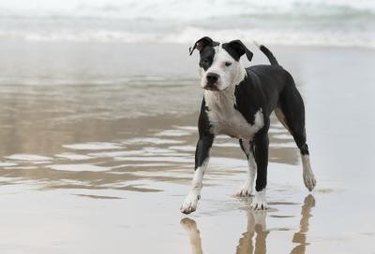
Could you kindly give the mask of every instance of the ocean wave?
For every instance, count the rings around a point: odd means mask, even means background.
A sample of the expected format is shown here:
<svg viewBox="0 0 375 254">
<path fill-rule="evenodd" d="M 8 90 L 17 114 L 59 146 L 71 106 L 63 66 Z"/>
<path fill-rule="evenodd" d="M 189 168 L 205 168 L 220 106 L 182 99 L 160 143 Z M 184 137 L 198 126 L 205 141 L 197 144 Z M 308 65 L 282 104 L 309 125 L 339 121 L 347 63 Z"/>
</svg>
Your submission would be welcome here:
<svg viewBox="0 0 375 254">
<path fill-rule="evenodd" d="M 88 31 L 77 33 L 69 31 L 53 33 L 36 33 L 38 32 L 26 33 L 21 32 L 5 33 L 0 31 L 0 40 L 19 40 L 39 42 L 52 42 L 56 41 L 75 42 L 100 42 L 104 43 L 109 42 L 134 43 L 174 43 L 191 44 L 197 39 L 207 35 L 219 41 L 229 41 L 235 39 L 240 39 L 245 42 L 250 43 L 254 41 L 267 44 L 282 45 L 304 45 L 325 46 L 362 47 L 375 48 L 375 37 L 373 34 L 353 33 L 347 33 L 344 31 L 320 31 L 290 30 L 275 31 L 271 30 L 266 31 L 261 29 L 227 29 L 223 30 L 211 29 L 206 29 L 194 27 L 187 27 L 178 32 L 156 33 L 144 33 L 113 31 Z"/>
<path fill-rule="evenodd" d="M 133 19 L 178 20 L 200 20 L 209 18 L 220 17 L 271 14 L 277 13 L 282 14 L 318 16 L 350 14 L 351 13 L 366 13 L 375 14 L 375 2 L 372 0 L 361 0 L 357 1 L 347 0 L 270 0 L 266 1 L 250 0 L 192 0 L 188 1 L 166 0 L 94 0 L 90 1 L 84 0 L 67 0 L 63 1 L 53 0 L 34 0 L 32 5 L 26 5 L 18 0 L 3 2 L 0 10 L 0 14 L 5 15 L 32 16 L 54 16 L 99 17 L 106 18 L 111 17 Z"/>
<path fill-rule="evenodd" d="M 253 0 L 212 0 L 208 1 L 196 0 L 187 1 L 165 0 L 94 0 L 90 1 L 78 0 L 35 0 L 33 6 L 20 5 L 18 0 L 5 2 L 0 9 L 0 40 L 53 41 L 103 42 L 146 43 L 191 43 L 199 37 L 208 35 L 220 40 L 230 40 L 236 38 L 249 42 L 253 40 L 271 44 L 294 45 L 319 45 L 375 47 L 375 1 L 371 0 L 352 1 L 345 0 L 271 0 L 262 2 Z"/>
</svg>

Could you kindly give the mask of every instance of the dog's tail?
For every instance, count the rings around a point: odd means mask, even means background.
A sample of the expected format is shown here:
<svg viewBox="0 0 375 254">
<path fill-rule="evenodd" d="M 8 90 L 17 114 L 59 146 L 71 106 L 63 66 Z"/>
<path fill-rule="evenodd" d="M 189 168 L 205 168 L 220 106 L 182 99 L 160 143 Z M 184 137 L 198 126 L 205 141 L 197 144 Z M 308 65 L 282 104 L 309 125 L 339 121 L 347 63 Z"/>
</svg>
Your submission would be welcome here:
<svg viewBox="0 0 375 254">
<path fill-rule="evenodd" d="M 272 53 L 268 48 L 263 45 L 259 45 L 255 40 L 254 43 L 265 55 L 266 55 L 269 60 L 272 66 L 273 65 L 279 65 L 278 61 L 276 59 Z"/>
</svg>

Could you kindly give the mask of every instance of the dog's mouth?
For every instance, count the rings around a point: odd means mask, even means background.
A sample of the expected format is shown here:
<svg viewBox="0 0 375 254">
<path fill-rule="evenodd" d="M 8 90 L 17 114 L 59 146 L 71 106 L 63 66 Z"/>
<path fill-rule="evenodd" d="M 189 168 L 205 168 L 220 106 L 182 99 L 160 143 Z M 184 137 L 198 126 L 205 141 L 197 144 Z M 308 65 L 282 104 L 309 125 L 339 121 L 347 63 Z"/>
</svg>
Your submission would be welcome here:
<svg viewBox="0 0 375 254">
<path fill-rule="evenodd" d="M 215 91 L 219 91 L 218 87 L 214 84 L 216 83 L 210 84 L 212 83 L 207 83 L 203 88 L 206 90 Z"/>
</svg>

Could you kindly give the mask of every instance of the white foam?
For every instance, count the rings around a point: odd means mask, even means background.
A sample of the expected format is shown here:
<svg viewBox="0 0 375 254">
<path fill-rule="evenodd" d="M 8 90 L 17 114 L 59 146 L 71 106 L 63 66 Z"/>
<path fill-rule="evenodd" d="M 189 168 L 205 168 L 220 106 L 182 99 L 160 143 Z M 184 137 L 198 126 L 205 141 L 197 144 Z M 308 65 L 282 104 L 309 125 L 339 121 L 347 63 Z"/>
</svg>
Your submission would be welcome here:
<svg viewBox="0 0 375 254">
<path fill-rule="evenodd" d="M 2 162 L 0 160 L 0 167 L 7 167 L 16 166 L 19 164 L 12 162 L 6 162 L 8 161 Z"/>
<path fill-rule="evenodd" d="M 134 166 L 138 167 L 163 167 L 168 166 L 171 164 L 165 163 L 155 163 L 151 162 L 149 163 L 138 163 Z M 133 166 L 135 165 L 133 164 L 124 164 L 120 165 L 112 167 L 112 169 L 121 168 L 123 168 L 129 166 Z"/>
<path fill-rule="evenodd" d="M 293 148 L 297 149 L 297 147 L 295 143 L 293 142 L 277 143 L 270 142 L 270 145 L 268 145 L 272 148 Z"/>
<path fill-rule="evenodd" d="M 66 171 L 70 171 L 79 172 L 83 171 L 98 172 L 107 171 L 111 169 L 110 167 L 96 166 L 98 165 L 88 164 L 53 164 L 55 165 L 51 165 L 47 166 L 48 168 L 56 170 Z"/>
<path fill-rule="evenodd" d="M 174 150 L 188 152 L 195 152 L 196 148 L 197 147 L 193 146 L 186 145 L 184 146 L 170 146 L 169 148 Z"/>
<path fill-rule="evenodd" d="M 17 0 L 11 1 L 2 1 L 2 9 L 6 10 L 6 14 L 30 16 L 53 16 L 86 17 L 115 18 L 138 19 L 165 20 L 173 20 L 177 21 L 188 20 L 201 20 L 203 19 L 227 16 L 260 15 L 271 14 L 276 11 L 282 14 L 310 13 L 310 15 L 316 15 L 340 11 L 348 11 L 353 10 L 375 12 L 375 5 L 373 1 L 331 0 L 270 0 L 266 1 L 252 0 L 241 1 L 225 0 L 217 1 L 213 3 L 209 1 L 193 0 L 187 1 L 163 0 L 141 0 L 67 0 L 63 1 L 55 0 L 33 0 L 31 5 L 29 1 Z"/>
<path fill-rule="evenodd" d="M 217 143 L 213 145 L 216 147 L 237 147 L 235 148 L 239 147 L 239 143 L 237 141 L 236 143 L 232 142 L 228 142 L 226 143 Z"/>
<path fill-rule="evenodd" d="M 80 154 L 68 153 L 60 153 L 62 154 L 57 154 L 54 156 L 61 158 L 63 158 L 71 160 L 85 160 L 92 159 L 93 157 L 85 155 Z"/>
<path fill-rule="evenodd" d="M 108 152 L 90 153 L 89 156 L 91 156 L 100 158 L 107 157 L 130 157 L 137 156 L 141 157 L 158 156 L 174 156 L 179 157 L 188 155 L 190 155 L 185 153 L 175 152 L 174 150 L 155 147 L 143 147 L 142 149 L 138 150 L 120 151 Z"/>
<path fill-rule="evenodd" d="M 188 1 L 160 0 L 156 1 L 152 0 L 68 0 L 64 1 L 52 0 L 37 0 L 33 1 L 14 0 L 10 1 L 2 1 L 0 12 L 2 19 L 0 26 L 0 39 L 18 39 L 34 41 L 89 41 L 110 42 L 114 41 L 135 43 L 140 42 L 167 42 L 192 43 L 201 36 L 208 35 L 218 40 L 230 40 L 237 38 L 250 43 L 255 40 L 261 43 L 291 45 L 322 45 L 375 47 L 374 28 L 375 10 L 375 1 L 369 0 L 356 1 L 346 0 L 271 0 L 267 1 L 249 0 L 223 0 L 214 2 L 195 0 Z M 134 29 L 135 24 L 139 29 Z"/>
<path fill-rule="evenodd" d="M 197 126 L 176 126 L 176 128 L 183 130 L 194 132 L 195 132 L 199 129 L 198 128 Z"/>
<path fill-rule="evenodd" d="M 133 150 L 131 151 L 122 151 L 108 152 L 90 153 L 89 156 L 100 158 L 111 157 L 118 157 L 133 156 L 137 155 L 139 156 L 143 154 L 142 150 Z"/>
<path fill-rule="evenodd" d="M 73 144 L 67 145 L 63 145 L 64 148 L 66 148 L 74 150 L 106 150 L 119 149 L 124 148 L 118 144 L 114 143 L 100 142 L 88 142 L 90 143 Z"/>
<path fill-rule="evenodd" d="M 155 134 L 155 136 L 162 136 L 175 137 L 186 136 L 191 134 L 192 133 L 184 130 L 166 130 Z"/>
<path fill-rule="evenodd" d="M 28 161 L 39 162 L 48 161 L 52 160 L 52 158 L 44 156 L 37 155 L 31 154 L 14 154 L 12 155 L 4 157 L 11 160 Z"/>
<path fill-rule="evenodd" d="M 276 134 L 272 136 L 273 138 L 280 139 L 293 139 L 292 135 L 288 133 L 285 133 L 281 134 Z"/>
<path fill-rule="evenodd" d="M 193 158 L 189 158 L 173 157 L 150 157 L 152 156 L 146 157 L 137 157 L 133 156 L 135 157 L 116 157 L 115 160 L 122 161 L 138 161 L 142 162 L 146 161 L 157 162 L 178 162 L 182 163 L 186 162 L 191 163 L 193 162 Z"/>
<path fill-rule="evenodd" d="M 154 144 L 158 145 L 167 144 L 176 144 L 183 143 L 183 141 L 169 139 L 159 138 L 132 138 L 134 139 L 129 139 L 125 141 L 122 142 L 125 144 Z"/>
</svg>

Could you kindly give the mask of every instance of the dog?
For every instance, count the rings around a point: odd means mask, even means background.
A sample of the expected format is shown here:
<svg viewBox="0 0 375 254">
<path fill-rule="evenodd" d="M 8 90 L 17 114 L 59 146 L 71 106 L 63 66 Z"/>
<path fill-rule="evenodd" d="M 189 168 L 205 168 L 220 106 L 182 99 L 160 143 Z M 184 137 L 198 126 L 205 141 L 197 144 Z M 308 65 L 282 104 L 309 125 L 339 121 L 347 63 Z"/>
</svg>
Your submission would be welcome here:
<svg viewBox="0 0 375 254">
<path fill-rule="evenodd" d="M 258 46 L 270 61 L 270 65 L 257 65 L 245 68 L 239 59 L 244 55 L 251 61 L 253 54 L 240 40 L 235 40 L 225 43 L 220 43 L 206 36 L 198 40 L 189 50 L 191 56 L 195 49 L 201 54 L 199 63 L 201 80 L 200 85 L 205 90 L 198 122 L 199 138 L 196 148 L 195 157 L 195 169 L 192 184 L 192 188 L 186 197 L 180 209 L 182 213 L 188 214 L 196 210 L 202 187 L 202 181 L 208 164 L 210 152 L 215 136 L 222 134 L 238 139 L 241 148 L 248 160 L 248 172 L 246 181 L 237 194 L 238 198 L 252 196 L 255 178 L 255 194 L 251 203 L 251 208 L 255 210 L 263 210 L 267 209 L 266 195 L 268 156 L 269 143 L 268 132 L 270 125 L 270 114 L 274 111 L 278 119 L 293 137 L 302 157 L 304 183 L 308 190 L 312 191 L 316 185 L 315 177 L 310 164 L 309 150 L 306 142 L 305 119 L 305 109 L 303 100 L 295 85 L 293 78 L 290 73 L 281 67 L 271 51 L 263 45 Z"/>
</svg>

